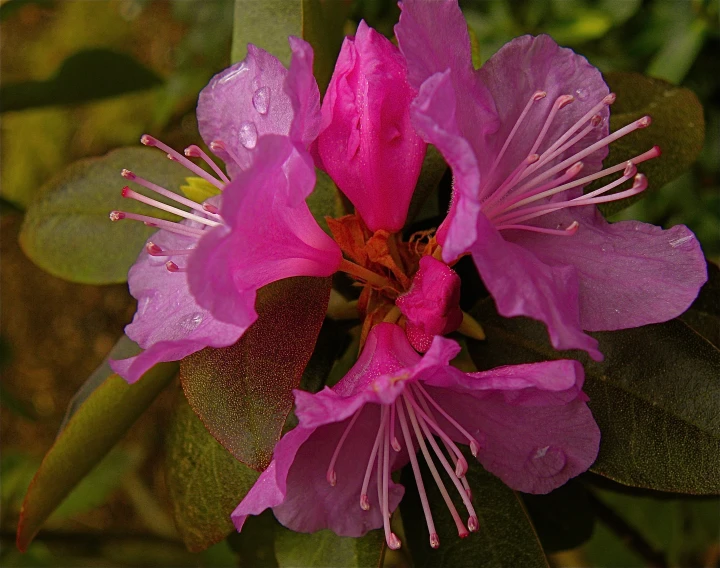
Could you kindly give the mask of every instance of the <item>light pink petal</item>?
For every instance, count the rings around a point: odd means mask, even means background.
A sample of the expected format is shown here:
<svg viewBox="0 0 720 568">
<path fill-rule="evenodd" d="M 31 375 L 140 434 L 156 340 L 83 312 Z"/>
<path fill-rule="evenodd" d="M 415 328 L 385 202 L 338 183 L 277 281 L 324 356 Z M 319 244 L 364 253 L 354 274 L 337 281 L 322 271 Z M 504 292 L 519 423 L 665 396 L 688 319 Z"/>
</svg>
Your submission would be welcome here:
<svg viewBox="0 0 720 568">
<path fill-rule="evenodd" d="M 582 382 L 582 367 L 578 362 L 554 361 L 532 365 L 524 365 L 515 369 L 508 367 L 471 376 L 451 368 L 443 389 L 426 382 L 428 394 L 479 442 L 480 448 L 478 458 L 485 468 L 499 477 L 512 488 L 529 493 L 546 493 L 563 484 L 569 479 L 587 470 L 596 458 L 599 446 L 600 432 L 585 402 L 587 397 L 578 389 Z M 467 443 L 466 439 L 454 428 L 440 419 L 446 430 L 458 442 Z M 560 390 L 563 385 L 567 385 L 567 391 Z M 454 378 L 455 386 L 449 385 Z"/>
<path fill-rule="evenodd" d="M 553 346 L 557 349 L 581 349 L 587 351 L 595 360 L 603 360 L 597 348 L 597 341 L 583 332 L 580 322 L 579 287 L 577 272 L 574 267 L 567 265 L 551 265 L 544 263 L 531 252 L 514 243 L 506 241 L 481 213 L 477 218 L 477 240 L 470 250 L 481 277 L 494 299 L 499 313 L 505 317 L 526 316 L 539 320 L 546 324 Z M 554 238 L 567 240 L 566 236 Z"/>
<path fill-rule="evenodd" d="M 203 140 L 209 145 L 214 141 L 222 141 L 237 158 L 237 162 L 225 151 L 219 150 L 215 152 L 226 164 L 231 178 L 250 165 L 259 136 L 266 134 L 289 135 L 293 114 L 293 105 L 285 89 L 286 70 L 276 57 L 249 43 L 247 58 L 214 76 L 209 83 L 200 93 L 197 109 L 198 126 Z"/>
<path fill-rule="evenodd" d="M 694 300 L 707 278 L 706 265 L 701 247 L 693 233 L 686 226 L 679 225 L 667 230 L 633 220 L 609 224 L 594 207 L 555 214 L 549 222 L 570 222 L 578 218 L 580 227 L 573 237 L 556 237 L 521 231 L 505 231 L 506 238 L 529 250 L 545 264 L 557 266 L 570 265 L 575 267 L 579 280 L 580 319 L 583 329 L 593 331 L 622 329 L 667 321 L 683 313 Z"/>
<path fill-rule="evenodd" d="M 208 346 L 221 347 L 234 344 L 247 328 L 219 321 L 197 303 L 191 294 L 188 285 L 187 272 L 170 273 L 165 267 L 168 257 L 150 256 L 144 249 L 129 273 L 129 286 L 131 294 L 138 300 L 138 307 L 132 322 L 125 328 L 126 334 L 145 351 L 132 358 L 111 362 L 111 368 L 129 382 L 134 382 L 157 362 L 179 360 Z M 150 240 L 165 250 L 189 249 L 195 247 L 198 240 L 159 230 Z M 184 267 L 184 256 L 173 256 L 171 260 Z"/>
<path fill-rule="evenodd" d="M 292 52 L 292 57 L 290 67 L 285 84 L 285 91 L 291 101 L 294 115 L 290 132 L 290 136 L 292 140 L 301 144 L 306 149 L 316 138 L 320 129 L 321 114 L 320 109 L 320 96 L 318 86 L 313 74 L 313 54 L 312 47 L 302 39 L 290 35 L 289 40 Z"/>
<path fill-rule="evenodd" d="M 308 154 L 300 154 L 289 138 L 269 135 L 261 138 L 256 149 L 256 158 L 252 168 L 242 172 L 225 188 L 220 212 L 227 226 L 216 227 L 201 241 L 196 252 L 191 258 L 189 275 L 190 287 L 198 302 L 221 320 L 243 327 L 249 326 L 257 317 L 254 307 L 256 292 L 262 286 L 281 279 L 296 276 L 329 276 L 337 270 L 341 259 L 340 248 L 319 227 L 304 202 L 294 208 L 288 203 L 290 195 L 315 185 L 315 171 Z"/>
<path fill-rule="evenodd" d="M 485 151 L 495 159 L 531 97 L 538 91 L 546 91 L 547 97 L 534 103 L 491 178 L 487 178 L 487 170 L 482 171 L 485 177 L 483 183 L 498 185 L 528 156 L 556 100 L 563 95 L 573 95 L 574 101 L 558 111 L 536 153 L 541 154 L 545 150 L 608 94 L 609 90 L 599 70 L 588 63 L 586 59 L 567 48 L 561 48 L 548 35 L 532 36 L 527 35 L 512 40 L 505 45 L 485 63 L 478 73 L 494 99 L 501 127 L 485 139 Z M 596 114 L 602 118 L 602 123 L 571 148 L 560 154 L 550 164 L 558 163 L 596 142 L 608 134 L 609 107 L 605 106 Z M 607 154 L 607 146 L 583 159 L 583 176 L 599 171 Z"/>
<path fill-rule="evenodd" d="M 354 205 L 361 216 L 371 230 L 384 229 L 393 232 L 402 229 L 427 147 L 411 125 L 409 107 L 415 93 L 407 81 L 407 71 L 404 59 L 397 48 L 387 39 L 361 21 L 355 37 L 345 39 L 322 106 L 323 128 L 318 139 L 318 152 L 324 168 Z"/>
</svg>

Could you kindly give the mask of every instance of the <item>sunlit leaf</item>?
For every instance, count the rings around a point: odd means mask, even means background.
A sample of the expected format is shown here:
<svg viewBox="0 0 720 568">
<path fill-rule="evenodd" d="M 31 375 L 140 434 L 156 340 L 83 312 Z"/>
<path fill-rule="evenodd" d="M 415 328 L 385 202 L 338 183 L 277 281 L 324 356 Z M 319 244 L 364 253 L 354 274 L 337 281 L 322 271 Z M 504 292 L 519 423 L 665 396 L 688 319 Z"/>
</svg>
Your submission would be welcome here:
<svg viewBox="0 0 720 568">
<path fill-rule="evenodd" d="M 428 532 L 413 474 L 409 465 L 403 470 L 402 481 L 406 491 L 400 506 L 407 540 L 416 567 L 448 568 L 547 567 L 548 564 L 537 536 L 519 495 L 493 475 L 484 470 L 473 456 L 466 450 L 466 458 L 470 466 L 466 476 L 473 494 L 473 504 L 479 520 L 480 527 L 478 532 L 460 539 L 449 511 L 426 466 L 421 467 L 430 506 L 440 541 L 440 546 L 436 551 L 430 547 Z M 463 510 L 461 502 L 457 510 Z"/>
<path fill-rule="evenodd" d="M 549 344 L 544 326 L 526 318 L 507 319 L 498 316 L 491 301 L 484 301 L 472 314 L 482 325 L 487 335 L 485 342 L 467 341 L 477 367 L 483 370 L 503 365 L 574 356 L 584 364 L 586 376 L 584 389 L 590 398 L 589 405 L 602 433 L 599 456 L 590 470 L 626 485 L 664 491 L 694 494 L 714 494 L 720 492 L 720 417 L 717 410 L 720 405 L 720 352 L 681 321 L 677 320 L 620 331 L 593 333 L 605 358 L 605 362 L 595 362 L 576 352 L 556 352 Z"/>
<path fill-rule="evenodd" d="M 256 305 L 259 318 L 235 345 L 219 349 L 207 348 L 184 359 L 181 363 L 181 379 L 184 391 L 192 407 L 215 438 L 239 460 L 259 471 L 269 464 L 273 449 L 292 406 L 292 389 L 297 387 L 313 351 L 326 311 L 330 290 L 330 279 L 298 277 L 281 280 L 260 289 Z"/>
<path fill-rule="evenodd" d="M 17 545 L 21 550 L 25 550 L 47 518 L 73 489 L 102 459 L 125 434 L 130 427 L 175 375 L 177 364 L 165 363 L 156 366 L 142 377 L 137 383 L 130 385 L 118 376 L 113 375 L 97 388 L 73 416 L 46 455 L 29 488 L 22 507 L 17 536 Z"/>
<path fill-rule="evenodd" d="M 197 177 L 190 177 L 186 178 L 186 184 L 181 186 L 180 188 L 183 194 L 188 198 L 198 203 L 201 203 L 213 196 L 218 195 L 220 192 L 217 187 L 203 178 Z"/>
<path fill-rule="evenodd" d="M 654 79 L 635 73 L 615 72 L 606 74 L 605 78 L 611 90 L 617 94 L 617 99 L 611 108 L 610 127 L 613 132 L 646 115 L 651 115 L 652 123 L 649 127 L 635 131 L 610 145 L 610 152 L 604 164 L 614 165 L 628 160 L 656 146 L 661 147 L 662 155 L 658 158 L 640 164 L 637 169 L 648 177 L 649 186 L 646 191 L 635 196 L 601 205 L 600 209 L 605 216 L 612 215 L 640 199 L 649 191 L 656 191 L 686 171 L 697 158 L 703 147 L 705 135 L 705 125 L 702 106 L 693 92 L 688 89 L 678 87 L 659 79 Z M 600 180 L 588 186 L 586 192 L 596 189 L 604 182 Z"/>
<path fill-rule="evenodd" d="M 99 48 L 78 52 L 67 58 L 53 78 L 46 81 L 29 81 L 21 83 L 6 83 L 0 87 L 1 112 L 14 111 L 43 106 L 82 103 L 150 88 L 163 83 L 160 78 L 129 55 Z"/>
<path fill-rule="evenodd" d="M 258 477 L 258 473 L 238 461 L 213 438 L 196 415 L 183 396 L 179 394 L 171 420 L 166 445 L 166 474 L 176 525 L 188 549 L 192 552 L 199 552 L 219 542 L 234 530 L 230 515 Z"/>
<path fill-rule="evenodd" d="M 664 43 L 663 47 L 654 57 L 647 69 L 647 75 L 668 81 L 674 84 L 680 83 L 686 76 L 701 50 L 708 32 L 708 24 L 704 19 L 698 18 L 679 28 L 670 40 Z"/>
<path fill-rule="evenodd" d="M 128 269 L 135 261 L 145 242 L 154 231 L 142 223 L 130 221 L 111 222 L 108 216 L 111 210 L 116 209 L 159 217 L 163 216 L 159 210 L 133 200 L 121 198 L 121 188 L 128 183 L 119 174 L 123 168 L 131 169 L 137 174 L 173 191 L 177 191 L 184 183 L 187 170 L 167 159 L 163 153 L 153 148 L 134 147 L 115 150 L 102 157 L 82 160 L 71 165 L 48 182 L 28 209 L 20 235 L 20 243 L 23 250 L 39 267 L 56 276 L 79 283 L 102 284 L 126 282 Z"/>
</svg>

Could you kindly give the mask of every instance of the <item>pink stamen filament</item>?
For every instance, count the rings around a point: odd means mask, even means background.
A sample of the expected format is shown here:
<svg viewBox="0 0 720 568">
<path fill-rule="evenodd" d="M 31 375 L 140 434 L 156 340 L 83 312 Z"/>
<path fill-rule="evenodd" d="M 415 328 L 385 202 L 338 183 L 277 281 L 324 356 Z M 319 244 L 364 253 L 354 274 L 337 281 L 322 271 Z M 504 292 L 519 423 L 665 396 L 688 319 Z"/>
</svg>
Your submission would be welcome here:
<svg viewBox="0 0 720 568">
<path fill-rule="evenodd" d="M 210 212 L 204 206 L 184 197 L 179 195 L 145 179 L 138 176 L 134 173 L 124 168 L 121 172 L 122 177 L 123 177 L 172 200 L 182 204 L 194 210 L 204 213 Z"/>
<path fill-rule="evenodd" d="M 570 95 L 562 95 L 556 99 L 556 100 L 552 107 L 550 112 L 547 117 L 542 129 L 529 153 L 530 154 L 536 153 L 540 145 L 544 139 L 550 126 L 554 119 L 554 118 L 558 111 L 574 101 L 574 97 Z"/>
<path fill-rule="evenodd" d="M 186 157 L 198 157 L 207 163 L 224 183 L 230 183 L 230 180 L 222 170 L 201 148 L 196 145 L 192 145 L 183 150 Z"/>
<path fill-rule="evenodd" d="M 500 201 L 514 186 L 525 170 L 539 159 L 538 154 L 531 154 L 520 163 L 510 175 L 487 199 L 484 203 L 485 208 Z"/>
<path fill-rule="evenodd" d="M 496 230 L 522 230 L 552 235 L 555 236 L 572 236 L 577 232 L 579 225 L 577 221 L 575 221 L 565 229 L 552 229 L 527 225 L 521 225 L 513 224 L 496 226 Z"/>
<path fill-rule="evenodd" d="M 390 525 L 390 519 L 391 515 L 389 509 L 389 485 L 390 471 L 389 464 L 390 434 L 389 429 L 385 428 L 384 436 L 383 451 L 382 489 L 382 512 L 384 529 L 387 543 L 391 549 L 396 550 L 400 548 L 401 544 L 397 536 L 392 531 Z M 380 469 L 378 463 L 378 471 Z"/>
<path fill-rule="evenodd" d="M 596 124 L 592 122 L 578 134 L 569 141 L 551 153 L 547 153 L 543 156 L 530 168 L 523 173 L 520 180 L 521 181 L 541 168 L 547 165 L 559 155 L 571 148 L 586 136 L 593 130 L 603 123 L 600 121 Z"/>
<path fill-rule="evenodd" d="M 337 458 L 342 447 L 350 432 L 350 431 L 360 415 L 362 408 L 359 408 L 355 413 L 345 429 L 338 443 L 337 444 L 328 467 L 326 478 L 331 486 L 335 486 L 337 482 L 337 476 L 334 468 Z"/>
<path fill-rule="evenodd" d="M 392 406 L 397 406 L 397 412 L 405 444 L 408 449 L 413 473 L 419 493 L 424 514 L 430 537 L 430 544 L 432 548 L 439 548 L 439 541 L 433 519 L 418 463 L 416 453 L 413 447 L 413 443 L 409 431 L 404 412 L 402 408 L 402 404 L 396 403 Z"/>
<path fill-rule="evenodd" d="M 467 432 L 461 425 L 445 412 L 433 398 L 429 396 L 423 386 L 418 381 L 412 385 L 418 392 L 419 390 L 418 398 L 424 397 L 437 411 L 467 439 L 473 456 L 477 457 L 481 445 L 476 441 L 474 437 Z"/>
<path fill-rule="evenodd" d="M 479 199 L 483 199 L 485 190 L 489 187 L 489 184 L 496 169 L 524 119 L 530 110 L 534 102 L 544 99 L 546 96 L 546 92 L 542 91 L 537 91 L 532 95 L 512 129 L 486 177 L 486 180 L 479 192 Z"/>
<path fill-rule="evenodd" d="M 194 249 L 170 250 L 165 250 L 160 247 L 154 243 L 150 241 L 148 241 L 145 248 L 147 253 L 152 256 L 165 256 L 188 255 L 194 251 Z"/>
<path fill-rule="evenodd" d="M 370 505 L 367 493 L 372 468 L 376 460 L 376 456 L 378 451 L 380 442 L 385 426 L 388 414 L 387 407 L 383 406 L 381 409 L 381 416 L 377 434 L 366 468 L 363 484 L 361 490 L 360 506 L 364 510 L 370 510 Z"/>
<path fill-rule="evenodd" d="M 454 504 L 447 491 L 428 450 L 421 430 L 411 404 L 407 398 L 403 395 L 403 399 L 419 445 L 428 466 L 439 490 L 454 521 L 460 537 L 463 538 L 469 534 Z"/>
<path fill-rule="evenodd" d="M 391 445 L 394 451 L 397 452 L 401 451 L 401 447 L 399 442 L 395 434 L 395 425 L 396 421 L 395 417 L 396 413 L 396 408 L 394 404 L 390 408 L 390 433 Z"/>
<path fill-rule="evenodd" d="M 193 214 L 145 196 L 134 191 L 125 185 L 122 191 L 122 197 L 133 199 L 151 206 L 208 226 L 213 227 L 220 225 L 221 223 Z"/>
<path fill-rule="evenodd" d="M 147 146 L 156 147 L 166 152 L 169 158 L 180 163 L 186 168 L 215 186 L 221 190 L 224 188 L 224 184 L 212 176 L 181 154 L 150 135 L 144 134 L 141 138 L 141 143 Z"/>
<path fill-rule="evenodd" d="M 124 219 L 134 220 L 144 222 L 146 225 L 159 228 L 182 235 L 198 238 L 204 234 L 203 230 L 156 218 L 122 211 L 112 211 L 109 216 L 112 222 Z"/>
<path fill-rule="evenodd" d="M 225 152 L 240 168 L 241 166 L 241 162 L 239 158 L 230 147 L 220 140 L 216 140 L 211 142 L 209 146 L 212 151 L 216 153 L 219 151 Z"/>
</svg>

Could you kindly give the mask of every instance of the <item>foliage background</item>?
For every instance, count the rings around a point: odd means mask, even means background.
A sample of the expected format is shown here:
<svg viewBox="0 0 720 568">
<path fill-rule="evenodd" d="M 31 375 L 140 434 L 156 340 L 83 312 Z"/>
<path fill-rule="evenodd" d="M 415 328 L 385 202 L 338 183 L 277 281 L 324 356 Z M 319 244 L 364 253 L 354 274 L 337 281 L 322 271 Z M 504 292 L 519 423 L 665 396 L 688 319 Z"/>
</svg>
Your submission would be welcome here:
<svg viewBox="0 0 720 568">
<path fill-rule="evenodd" d="M 13 547 L 21 499 L 43 455 L 53 441 L 72 396 L 108 352 L 132 316 L 135 306 L 124 285 L 97 287 L 72 284 L 50 276 L 33 265 L 18 248 L 17 235 L 25 208 L 49 177 L 79 158 L 103 154 L 115 147 L 135 144 L 143 132 L 150 132 L 179 149 L 198 140 L 193 108 L 198 92 L 210 77 L 229 63 L 232 0 L 10 0 L 0 4 L 0 114 L 1 280 L 0 365 L 2 369 L 0 429 L 0 566 L 150 566 L 237 565 L 237 557 L 225 542 L 199 555 L 187 553 L 174 528 L 163 470 L 163 426 L 177 389 L 167 389 L 116 448 L 56 512 L 24 556 Z M 550 33 L 559 43 L 572 47 L 604 71 L 625 70 L 642 72 L 693 89 L 704 105 L 707 129 L 706 145 L 696 165 L 683 176 L 621 213 L 617 218 L 633 218 L 665 226 L 685 223 L 697 234 L 709 259 L 720 259 L 720 97 L 718 3 L 707 0 L 470 0 L 460 3 L 478 40 L 480 58 L 485 60 L 510 38 L 525 33 Z M 591 508 L 602 512 L 583 546 L 552 556 L 555 565 L 642 566 L 664 556 L 671 566 L 717 566 L 720 554 L 718 501 L 624 491 L 617 486 L 593 484 Z M 109 67 L 132 91 L 96 100 L 97 75 L 87 70 L 68 84 L 50 80 L 69 56 L 96 47 L 123 53 L 144 72 Z M 399 11 L 388 0 L 357 0 L 352 14 L 390 35 Z M 13 89 L 24 83 L 38 106 L 8 111 Z M 558 514 L 559 522 L 580 522 L 571 511 Z M 404 565 L 403 555 L 387 556 L 387 564 Z"/>
</svg>

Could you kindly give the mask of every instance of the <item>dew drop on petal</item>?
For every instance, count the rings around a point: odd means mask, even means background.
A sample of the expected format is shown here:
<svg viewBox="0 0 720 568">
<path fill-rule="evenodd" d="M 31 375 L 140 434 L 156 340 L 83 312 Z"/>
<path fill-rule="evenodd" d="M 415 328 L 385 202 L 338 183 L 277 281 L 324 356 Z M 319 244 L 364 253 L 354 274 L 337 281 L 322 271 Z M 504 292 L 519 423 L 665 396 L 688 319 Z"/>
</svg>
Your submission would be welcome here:
<svg viewBox="0 0 720 568">
<path fill-rule="evenodd" d="M 528 468 L 536 475 L 547 478 L 552 477 L 562 471 L 566 464 L 567 460 L 566 454 L 561 448 L 554 446 L 544 446 L 535 448 L 530 454 L 528 458 Z"/>
<path fill-rule="evenodd" d="M 254 123 L 249 121 L 246 121 L 241 124 L 239 129 L 238 136 L 242 145 L 248 149 L 253 149 L 256 145 L 258 136 L 257 129 Z"/>
<path fill-rule="evenodd" d="M 575 96 L 577 99 L 582 101 L 587 99 L 588 95 L 587 90 L 580 88 L 575 91 Z"/>
<path fill-rule="evenodd" d="M 202 322 L 205 316 L 200 312 L 195 312 L 182 317 L 178 323 L 184 332 L 189 333 L 193 332 Z"/>
<path fill-rule="evenodd" d="M 252 102 L 253 106 L 258 113 L 262 115 L 267 114 L 269 108 L 270 98 L 270 89 L 266 86 L 257 89 L 254 93 L 252 98 Z"/>
</svg>

